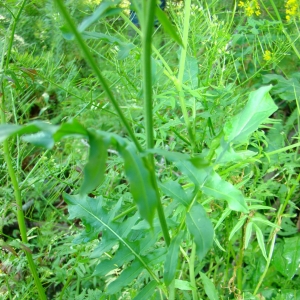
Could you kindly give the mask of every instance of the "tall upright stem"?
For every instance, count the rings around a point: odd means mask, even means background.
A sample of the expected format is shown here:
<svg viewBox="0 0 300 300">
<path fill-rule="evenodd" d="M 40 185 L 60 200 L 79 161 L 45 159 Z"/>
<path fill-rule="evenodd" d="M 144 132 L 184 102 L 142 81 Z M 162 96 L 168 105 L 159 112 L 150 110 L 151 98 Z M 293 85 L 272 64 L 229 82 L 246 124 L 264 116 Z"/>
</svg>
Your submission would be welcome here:
<svg viewBox="0 0 300 300">
<path fill-rule="evenodd" d="M 151 0 L 143 2 L 143 19 L 141 24 L 142 26 L 142 62 L 143 84 L 144 106 L 144 112 L 146 127 L 146 145 L 147 149 L 154 149 L 154 134 L 153 117 L 152 100 L 153 96 L 152 87 L 152 73 L 151 62 L 152 42 L 152 38 L 156 5 L 157 5 L 155 0 Z M 157 206 L 158 215 L 163 234 L 165 240 L 167 245 L 171 244 L 170 243 L 170 238 L 162 204 L 160 200 L 160 196 L 156 180 L 154 159 L 152 154 L 148 154 L 148 165 L 150 170 L 152 182 L 156 191 L 158 201 Z"/>
</svg>

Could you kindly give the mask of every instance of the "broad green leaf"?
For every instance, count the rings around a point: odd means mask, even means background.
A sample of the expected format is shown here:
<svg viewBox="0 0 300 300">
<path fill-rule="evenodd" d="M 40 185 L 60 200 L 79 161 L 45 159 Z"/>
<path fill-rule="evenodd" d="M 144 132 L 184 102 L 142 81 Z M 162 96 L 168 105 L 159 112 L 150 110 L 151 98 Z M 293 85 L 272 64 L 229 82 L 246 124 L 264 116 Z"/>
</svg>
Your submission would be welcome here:
<svg viewBox="0 0 300 300">
<path fill-rule="evenodd" d="M 214 232 L 212 224 L 210 220 L 207 216 L 206 212 L 203 207 L 199 203 L 195 203 L 187 214 L 186 217 L 186 224 L 189 231 L 193 237 L 196 245 L 196 252 L 198 256 L 199 260 L 202 260 L 208 251 L 212 246 L 213 242 Z"/>
<path fill-rule="evenodd" d="M 198 62 L 196 58 L 187 55 L 185 63 L 184 72 L 183 76 L 182 83 L 188 85 L 186 86 L 190 86 L 191 89 L 196 89 L 198 86 L 198 73 L 199 71 L 198 66 Z"/>
<path fill-rule="evenodd" d="M 164 281 L 166 285 L 167 286 L 171 284 L 175 277 L 176 269 L 178 264 L 178 260 L 179 250 L 182 238 L 183 238 L 184 233 L 182 230 L 174 239 L 173 238 L 169 247 L 168 246 L 168 251 L 166 256 L 164 268 Z"/>
<path fill-rule="evenodd" d="M 164 30 L 171 38 L 181 46 L 183 47 L 183 44 L 181 39 L 176 30 L 176 29 L 169 20 L 164 12 L 157 6 L 156 11 L 156 15 Z"/>
<path fill-rule="evenodd" d="M 217 291 L 214 285 L 211 280 L 207 277 L 205 273 L 200 272 L 200 276 L 204 287 L 205 292 L 208 297 L 209 300 L 218 300 L 219 298 L 218 292 Z"/>
<path fill-rule="evenodd" d="M 153 294 L 155 289 L 158 284 L 157 282 L 153 280 L 149 283 L 147 283 L 143 289 L 139 292 L 139 294 L 134 297 L 133 300 L 141 300 L 150 299 L 150 298 Z"/>
<path fill-rule="evenodd" d="M 143 266 L 138 260 L 134 260 L 132 264 L 124 270 L 123 270 L 121 274 L 116 280 L 109 284 L 107 289 L 107 293 L 111 295 L 115 295 L 117 293 L 125 286 L 129 284 L 134 281 L 134 279 L 144 270 Z"/>
<path fill-rule="evenodd" d="M 248 210 L 245 199 L 243 195 L 240 190 L 239 190 L 230 183 L 224 180 L 215 172 L 211 171 L 210 175 L 201 189 L 204 194 L 211 196 L 219 200 L 223 200 L 227 201 L 230 209 L 246 213 L 248 212 Z"/>
<path fill-rule="evenodd" d="M 104 179 L 105 169 L 106 169 L 107 151 L 108 146 L 102 137 L 92 132 L 89 132 L 89 145 L 90 145 L 88 161 L 84 168 L 84 179 L 80 189 L 80 194 L 87 194 L 94 190 Z"/>
<path fill-rule="evenodd" d="M 254 223 L 253 224 L 255 230 L 258 243 L 263 255 L 267 262 L 267 260 L 268 260 L 266 251 L 265 247 L 264 238 L 263 234 L 260 228 Z"/>
<path fill-rule="evenodd" d="M 229 121 L 224 125 L 225 141 L 228 143 L 242 143 L 248 140 L 249 135 L 258 129 L 259 125 L 265 121 L 269 116 L 277 110 L 277 107 L 269 94 L 272 87 L 271 85 L 262 87 L 255 91 L 250 93 L 248 102 L 243 110 L 239 114 L 235 116 Z"/>
<path fill-rule="evenodd" d="M 178 201 L 180 203 L 187 207 L 189 206 L 192 200 L 188 196 L 185 192 L 181 185 L 177 182 L 173 181 L 169 181 L 164 183 L 159 183 L 159 185 L 161 189 L 165 194 L 169 196 L 173 199 Z"/>
<path fill-rule="evenodd" d="M 175 279 L 175 288 L 179 289 L 180 290 L 194 290 L 197 288 L 193 286 L 192 286 L 190 282 L 182 280 Z"/>
<path fill-rule="evenodd" d="M 242 216 L 232 230 L 229 236 L 229 240 L 231 240 L 235 233 L 243 226 L 246 221 L 248 217 L 249 216 L 245 215 L 243 216 Z"/>
<path fill-rule="evenodd" d="M 138 154 L 133 144 L 129 144 L 125 146 L 119 145 L 119 151 L 124 160 L 125 168 L 125 173 L 130 183 L 130 187 L 133 198 L 139 210 L 141 217 L 145 219 L 151 225 L 152 225 L 157 203 L 157 195 L 152 182 L 151 178 L 150 173 L 141 157 Z"/>
<path fill-rule="evenodd" d="M 275 268 L 284 276 L 291 280 L 299 270 L 300 266 L 300 235 L 298 234 L 297 236 L 289 238 L 284 238 L 284 242 L 277 244 L 276 245 L 275 251 L 272 259 L 272 263 Z"/>
<path fill-rule="evenodd" d="M 245 249 L 247 249 L 251 238 L 252 236 L 252 231 L 253 223 L 251 222 L 250 221 L 247 225 L 245 232 Z"/>
</svg>

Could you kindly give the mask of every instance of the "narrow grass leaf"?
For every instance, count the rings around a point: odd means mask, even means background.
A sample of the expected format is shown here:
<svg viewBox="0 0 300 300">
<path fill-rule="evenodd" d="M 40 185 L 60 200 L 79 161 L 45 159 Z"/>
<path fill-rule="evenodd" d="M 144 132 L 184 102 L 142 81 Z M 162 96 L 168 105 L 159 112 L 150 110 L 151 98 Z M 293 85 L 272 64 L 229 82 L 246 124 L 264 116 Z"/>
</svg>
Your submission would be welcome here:
<svg viewBox="0 0 300 300">
<path fill-rule="evenodd" d="M 147 283 L 143 289 L 139 292 L 139 294 L 134 297 L 133 300 L 138 300 L 151 299 L 151 296 L 153 296 L 154 291 L 157 285 L 158 285 L 156 281 L 152 281 L 148 283 Z"/>
<path fill-rule="evenodd" d="M 167 252 L 164 268 L 164 281 L 166 285 L 166 286 L 170 285 L 173 280 L 174 280 L 178 262 L 179 249 L 184 233 L 182 230 L 174 239 L 173 238 Z"/>
<path fill-rule="evenodd" d="M 244 109 L 237 115 L 233 117 L 230 121 L 225 124 L 224 130 L 225 136 L 225 140 L 229 143 L 241 143 L 247 141 L 250 134 L 257 130 L 260 124 L 264 122 L 269 116 L 277 110 L 277 107 L 269 94 L 272 87 L 271 85 L 267 86 L 264 86 L 255 91 L 250 93 L 248 101 Z"/>
<path fill-rule="evenodd" d="M 254 223 L 253 222 L 253 226 L 255 230 L 258 243 L 263 255 L 266 260 L 267 261 L 268 261 L 265 245 L 264 241 L 264 237 L 262 232 L 260 228 Z"/>
<path fill-rule="evenodd" d="M 208 251 L 212 246 L 213 242 L 214 232 L 213 226 L 204 209 L 199 203 L 195 203 L 187 214 L 186 217 L 186 224 L 189 231 L 193 237 L 196 244 L 196 252 L 198 256 L 199 260 L 202 260 Z"/>
<path fill-rule="evenodd" d="M 130 144 L 123 146 L 119 145 L 119 151 L 124 160 L 125 168 L 125 173 L 130 183 L 130 187 L 133 198 L 139 210 L 141 217 L 145 219 L 152 226 L 154 216 L 158 199 L 157 200 L 157 195 L 152 183 L 150 173 L 141 157 L 138 155 L 134 145 L 130 143 Z"/>
<path fill-rule="evenodd" d="M 103 181 L 106 167 L 107 154 L 107 150 L 108 146 L 102 137 L 92 132 L 89 132 L 89 145 L 90 145 L 88 161 L 84 168 L 84 177 L 83 182 L 80 189 L 80 194 L 87 194 L 94 190 L 99 184 Z"/>
<path fill-rule="evenodd" d="M 164 30 L 173 40 L 181 46 L 184 47 L 181 39 L 179 35 L 178 34 L 176 29 L 169 20 L 164 12 L 158 7 L 156 9 L 156 15 Z"/>
<path fill-rule="evenodd" d="M 212 171 L 209 177 L 206 181 L 204 185 L 201 189 L 204 194 L 211 196 L 219 200 L 224 200 L 228 202 L 229 208 L 233 210 L 242 212 L 247 213 L 248 211 L 247 205 L 244 197 L 241 191 L 228 182 L 222 179 L 216 172 Z"/>
<path fill-rule="evenodd" d="M 209 300 L 218 300 L 219 298 L 218 292 L 217 291 L 214 285 L 211 280 L 207 277 L 205 273 L 200 272 L 200 276 L 204 287 L 205 292 L 208 297 Z"/>
</svg>

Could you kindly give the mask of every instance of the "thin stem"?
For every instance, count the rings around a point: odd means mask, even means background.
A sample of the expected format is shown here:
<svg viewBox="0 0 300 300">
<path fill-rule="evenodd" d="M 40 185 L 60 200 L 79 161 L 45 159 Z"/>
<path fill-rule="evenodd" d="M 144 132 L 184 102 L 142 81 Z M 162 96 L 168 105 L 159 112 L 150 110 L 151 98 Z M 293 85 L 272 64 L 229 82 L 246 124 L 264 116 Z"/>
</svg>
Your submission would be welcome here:
<svg viewBox="0 0 300 300">
<path fill-rule="evenodd" d="M 193 300 L 197 300 L 198 298 L 196 286 L 195 275 L 194 269 L 195 267 L 195 263 L 196 249 L 196 245 L 193 241 L 191 254 L 189 262 L 189 266 L 190 282 L 193 288 L 192 290 L 192 294 Z"/>
<path fill-rule="evenodd" d="M 153 123 L 152 96 L 152 72 L 151 61 L 153 25 L 154 21 L 156 2 L 155 0 L 151 0 L 143 3 L 144 17 L 141 24 L 142 26 L 142 61 L 143 83 L 144 105 L 144 111 L 146 127 L 146 143 L 147 149 L 153 149 L 154 147 Z M 148 154 L 148 167 L 150 171 L 152 183 L 156 191 L 158 201 L 157 206 L 158 215 L 164 238 L 167 245 L 171 244 L 170 243 L 170 238 L 167 224 L 162 204 L 160 200 L 160 195 L 156 180 L 154 159 L 153 154 Z"/>
<path fill-rule="evenodd" d="M 12 185 L 13 186 L 17 209 L 17 219 L 22 241 L 25 245 L 28 243 L 26 227 L 25 219 L 24 214 L 22 208 L 22 204 L 21 191 L 20 191 L 16 174 L 14 170 L 10 153 L 8 140 L 4 140 L 3 145 L 4 159 L 7 165 L 8 173 L 10 177 Z M 34 263 L 33 258 L 31 252 L 25 250 L 25 252 L 31 273 L 32 273 L 38 292 L 39 296 L 41 300 L 47 299 L 45 292 L 38 275 L 36 267 Z M 5 109 L 3 96 L 4 94 L 4 87 L 2 83 L 2 96 L 0 99 L 1 122 L 4 123 L 6 122 L 5 117 Z"/>
<path fill-rule="evenodd" d="M 179 93 L 179 99 L 181 108 L 185 123 L 187 127 L 188 132 L 191 144 L 192 144 L 192 150 L 194 151 L 196 147 L 195 144 L 194 134 L 191 126 L 186 106 L 184 96 L 184 92 L 182 86 L 183 77 L 185 68 L 185 66 L 187 51 L 188 38 L 190 19 L 191 4 L 191 0 L 185 0 L 184 16 L 183 39 L 182 39 L 184 47 L 181 50 L 180 60 L 179 65 L 179 70 L 177 80 L 176 87 Z"/>
<path fill-rule="evenodd" d="M 117 113 L 122 123 L 126 129 L 128 134 L 134 143 L 137 149 L 141 152 L 142 148 L 137 139 L 132 129 L 126 119 L 121 109 L 110 88 L 102 74 L 96 62 L 90 52 L 80 33 L 79 32 L 76 27 L 66 8 L 61 0 L 56 0 L 59 10 L 63 17 L 66 21 L 69 27 L 69 29 L 74 36 L 80 49 L 81 49 L 86 60 L 96 75 L 102 86 L 102 87 Z"/>
</svg>

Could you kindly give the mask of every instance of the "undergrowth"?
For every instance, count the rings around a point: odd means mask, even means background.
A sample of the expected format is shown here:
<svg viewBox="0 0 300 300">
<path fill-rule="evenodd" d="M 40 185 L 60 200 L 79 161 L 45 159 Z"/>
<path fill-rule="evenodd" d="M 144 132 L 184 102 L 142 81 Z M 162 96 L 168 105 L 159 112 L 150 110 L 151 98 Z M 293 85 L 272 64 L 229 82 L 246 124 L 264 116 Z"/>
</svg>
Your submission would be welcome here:
<svg viewBox="0 0 300 300">
<path fill-rule="evenodd" d="M 4 147 L 0 149 L 0 212 L 0 265 L 1 299 L 278 299 L 300 299 L 299 264 L 300 260 L 299 167 L 299 99 L 300 95 L 299 4 L 295 1 L 187 1 L 168 2 L 165 13 L 158 9 L 154 0 L 145 2 L 132 1 L 142 26 L 137 27 L 130 22 L 128 2 L 122 1 L 28 1 L 4 1 L 0 6 L 1 72 L 0 109 L 1 113 L 0 140 Z"/>
</svg>

